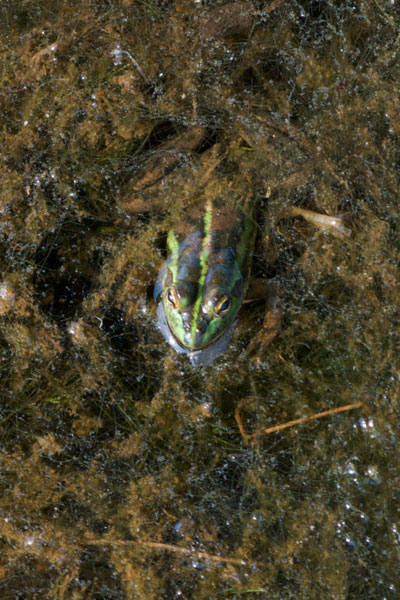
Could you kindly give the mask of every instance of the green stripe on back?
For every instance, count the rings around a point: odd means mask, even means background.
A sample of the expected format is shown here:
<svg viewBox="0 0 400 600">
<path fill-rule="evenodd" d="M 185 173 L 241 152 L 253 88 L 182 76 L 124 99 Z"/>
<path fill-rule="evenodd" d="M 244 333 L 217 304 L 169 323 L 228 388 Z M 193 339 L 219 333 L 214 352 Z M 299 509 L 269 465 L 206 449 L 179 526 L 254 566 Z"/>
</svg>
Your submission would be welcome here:
<svg viewBox="0 0 400 600">
<path fill-rule="evenodd" d="M 171 261 L 169 265 L 169 269 L 170 269 L 173 275 L 173 281 L 177 282 L 178 274 L 179 248 L 179 242 L 177 238 L 172 230 L 168 231 L 167 243 L 169 248 L 172 256 Z"/>
<path fill-rule="evenodd" d="M 191 330 L 191 340 L 193 346 L 195 340 L 198 317 L 202 300 L 204 283 L 206 278 L 208 267 L 208 262 L 211 246 L 211 236 L 212 214 L 212 201 L 207 201 L 204 218 L 204 236 L 202 240 L 202 248 L 200 258 L 200 272 L 197 297 L 193 309 L 193 318 Z"/>
</svg>

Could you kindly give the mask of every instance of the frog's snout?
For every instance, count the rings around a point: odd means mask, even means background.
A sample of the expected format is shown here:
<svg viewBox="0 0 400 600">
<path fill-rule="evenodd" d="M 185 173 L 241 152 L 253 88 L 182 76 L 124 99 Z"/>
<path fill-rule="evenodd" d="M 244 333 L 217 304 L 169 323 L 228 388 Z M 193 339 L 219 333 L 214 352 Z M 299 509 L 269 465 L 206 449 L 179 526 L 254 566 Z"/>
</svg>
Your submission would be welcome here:
<svg viewBox="0 0 400 600">
<path fill-rule="evenodd" d="M 186 322 L 185 327 L 184 341 L 186 346 L 194 350 L 202 348 L 203 344 L 203 336 L 206 331 L 207 327 L 207 322 L 204 320 L 202 320 L 197 323 L 194 332 L 190 322 Z"/>
</svg>

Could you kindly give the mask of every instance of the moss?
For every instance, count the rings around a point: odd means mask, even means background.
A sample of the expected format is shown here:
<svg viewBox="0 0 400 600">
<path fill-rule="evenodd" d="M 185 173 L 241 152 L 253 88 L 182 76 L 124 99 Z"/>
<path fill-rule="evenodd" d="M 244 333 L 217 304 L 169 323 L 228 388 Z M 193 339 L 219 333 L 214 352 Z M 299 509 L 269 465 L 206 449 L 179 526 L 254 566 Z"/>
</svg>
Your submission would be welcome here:
<svg viewBox="0 0 400 600">
<path fill-rule="evenodd" d="M 1 8 L 1 131 L 0 256 L 2 300 L 0 323 L 1 597 L 114 598 L 305 598 L 395 598 L 398 566 L 398 511 L 399 311 L 398 142 L 400 131 L 398 91 L 398 8 L 380 3 L 329 2 L 265 3 L 233 3 L 153 2 L 43 2 L 6 3 Z M 239 197 L 251 188 L 258 206 L 258 228 L 253 273 L 279 281 L 282 329 L 257 366 L 246 358 L 246 347 L 264 321 L 264 302 L 245 304 L 230 348 L 217 363 L 199 372 L 165 346 L 157 329 L 151 289 L 165 253 L 167 232 L 207 195 Z M 257 438 L 247 446 L 235 421 L 235 408 L 248 397 L 241 416 L 247 433 L 359 400 L 364 408 Z M 349 213 L 352 235 L 343 241 L 300 219 L 287 219 L 290 205 L 331 215 Z M 199 141 L 191 143 L 189 132 L 200 132 Z M 215 17 L 230 25 L 222 30 Z"/>
</svg>

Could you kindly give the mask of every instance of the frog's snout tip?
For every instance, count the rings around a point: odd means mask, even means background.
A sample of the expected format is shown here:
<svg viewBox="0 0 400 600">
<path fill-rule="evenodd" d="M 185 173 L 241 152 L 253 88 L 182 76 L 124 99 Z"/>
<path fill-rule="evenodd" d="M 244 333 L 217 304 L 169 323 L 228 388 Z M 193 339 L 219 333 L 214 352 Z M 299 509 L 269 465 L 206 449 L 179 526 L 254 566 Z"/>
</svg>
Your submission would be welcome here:
<svg viewBox="0 0 400 600">
<path fill-rule="evenodd" d="M 185 326 L 184 343 L 188 349 L 194 351 L 198 350 L 202 348 L 204 344 L 203 337 L 206 331 L 207 327 L 207 322 L 204 320 L 200 320 L 196 325 L 194 332 L 192 326 L 188 323 L 186 328 Z"/>
<path fill-rule="evenodd" d="M 197 329 L 196 330 L 194 336 L 194 338 L 191 331 L 187 331 L 185 334 L 184 338 L 184 342 L 187 348 L 190 350 L 194 351 L 200 349 L 202 346 L 202 340 L 203 334 L 204 332 Z"/>
</svg>

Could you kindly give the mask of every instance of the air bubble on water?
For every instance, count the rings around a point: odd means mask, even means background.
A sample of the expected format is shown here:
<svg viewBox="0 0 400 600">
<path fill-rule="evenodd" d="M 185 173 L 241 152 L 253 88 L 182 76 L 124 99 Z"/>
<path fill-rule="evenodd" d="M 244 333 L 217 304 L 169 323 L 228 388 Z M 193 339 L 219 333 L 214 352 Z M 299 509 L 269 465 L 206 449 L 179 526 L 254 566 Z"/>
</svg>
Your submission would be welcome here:
<svg viewBox="0 0 400 600">
<path fill-rule="evenodd" d="M 349 546 L 350 548 L 354 548 L 356 545 L 355 541 L 350 538 L 350 536 L 346 535 L 343 539 L 345 544 Z"/>
<path fill-rule="evenodd" d="M 396 525 L 397 524 L 393 524 L 391 529 L 393 534 L 394 534 L 395 538 L 395 539 L 399 544 L 400 542 L 400 534 L 399 530 Z"/>
<path fill-rule="evenodd" d="M 206 568 L 206 564 L 205 566 L 204 564 L 199 562 L 200 561 L 193 560 L 192 563 L 192 567 L 199 570 L 202 570 Z"/>
<path fill-rule="evenodd" d="M 116 67 L 117 66 L 122 64 L 122 56 L 123 52 L 121 48 L 120 44 L 116 44 L 113 49 L 112 48 L 111 54 L 113 57 L 113 63 Z"/>
<path fill-rule="evenodd" d="M 381 483 L 381 478 L 379 474 L 378 467 L 375 465 L 369 465 L 366 471 L 366 475 L 368 476 L 370 483 L 377 484 Z"/>
<path fill-rule="evenodd" d="M 261 513 L 257 512 L 254 512 L 251 518 L 252 521 L 258 522 L 256 523 L 261 523 L 263 522 L 263 518 Z"/>
<path fill-rule="evenodd" d="M 341 520 L 336 523 L 336 532 L 341 535 L 342 529 L 344 526 L 344 521 Z"/>
<path fill-rule="evenodd" d="M 350 475 L 350 476 L 357 475 L 357 469 L 354 463 L 352 462 L 348 462 L 345 468 L 345 474 Z"/>
<path fill-rule="evenodd" d="M 364 541 L 367 546 L 372 547 L 373 545 L 373 543 L 370 537 L 367 536 Z"/>
<path fill-rule="evenodd" d="M 27 546 L 32 546 L 34 542 L 34 537 L 32 536 L 27 536 L 24 541 L 24 545 Z"/>
<path fill-rule="evenodd" d="M 71 321 L 67 328 L 67 330 L 71 337 L 73 342 L 78 345 L 87 344 L 88 340 L 81 323 L 73 321 Z"/>
<path fill-rule="evenodd" d="M 358 426 L 362 429 L 360 430 L 364 431 L 369 434 L 372 438 L 376 437 L 377 433 L 374 418 L 372 417 L 364 418 L 366 417 L 361 417 L 358 421 Z"/>
</svg>

